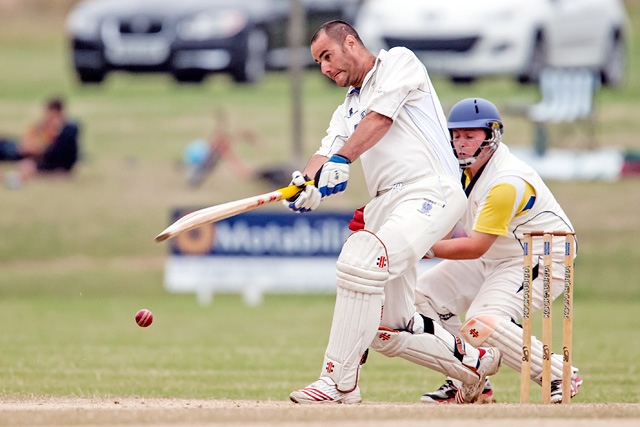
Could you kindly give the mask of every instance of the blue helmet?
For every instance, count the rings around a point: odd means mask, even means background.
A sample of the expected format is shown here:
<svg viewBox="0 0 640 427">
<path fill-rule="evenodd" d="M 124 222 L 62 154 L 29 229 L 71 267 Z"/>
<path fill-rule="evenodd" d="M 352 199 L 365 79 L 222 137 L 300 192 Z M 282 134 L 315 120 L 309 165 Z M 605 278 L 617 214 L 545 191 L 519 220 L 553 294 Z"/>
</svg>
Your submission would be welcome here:
<svg viewBox="0 0 640 427">
<path fill-rule="evenodd" d="M 491 155 L 501 141 L 501 135 L 503 131 L 503 127 L 499 111 L 495 105 L 489 101 L 481 98 L 467 98 L 460 101 L 453 106 L 449 114 L 447 125 L 451 136 L 453 129 L 467 129 L 472 128 L 485 129 L 486 133 L 486 139 L 479 144 L 475 153 L 470 157 L 462 159 L 458 157 L 459 162 L 461 166 L 465 167 L 469 166 L 482 156 Z M 458 156 L 454 146 L 454 153 Z"/>
<path fill-rule="evenodd" d="M 454 105 L 449 114 L 448 123 L 448 130 L 464 128 L 483 128 L 493 132 L 496 122 L 499 128 L 501 134 L 503 127 L 499 111 L 495 105 L 489 101 L 481 98 L 468 98 L 460 101 Z"/>
</svg>

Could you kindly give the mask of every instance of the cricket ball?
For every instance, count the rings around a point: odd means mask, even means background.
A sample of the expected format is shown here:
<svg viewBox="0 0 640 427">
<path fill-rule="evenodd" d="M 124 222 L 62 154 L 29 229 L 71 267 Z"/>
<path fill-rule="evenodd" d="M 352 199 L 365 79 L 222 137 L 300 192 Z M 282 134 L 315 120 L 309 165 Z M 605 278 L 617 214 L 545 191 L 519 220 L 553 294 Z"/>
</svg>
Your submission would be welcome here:
<svg viewBox="0 0 640 427">
<path fill-rule="evenodd" d="M 135 319 L 137 324 L 141 327 L 147 327 L 151 325 L 153 321 L 153 315 L 150 310 L 146 309 L 140 309 L 136 314 Z"/>
</svg>

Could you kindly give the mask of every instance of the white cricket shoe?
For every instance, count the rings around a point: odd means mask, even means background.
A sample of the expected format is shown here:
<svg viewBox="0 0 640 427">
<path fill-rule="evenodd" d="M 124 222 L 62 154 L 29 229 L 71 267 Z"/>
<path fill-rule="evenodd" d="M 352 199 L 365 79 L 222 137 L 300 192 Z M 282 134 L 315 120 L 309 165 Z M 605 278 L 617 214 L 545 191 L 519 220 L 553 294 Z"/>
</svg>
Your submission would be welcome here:
<svg viewBox="0 0 640 427">
<path fill-rule="evenodd" d="M 486 377 L 496 374 L 498 371 L 502 361 L 502 355 L 499 349 L 495 348 L 484 348 L 485 352 L 479 361 L 479 366 L 475 369 L 479 376 L 479 381 L 471 384 L 463 383 L 459 385 L 459 389 L 456 395 L 456 403 L 475 403 L 478 399 L 484 389 Z"/>
<path fill-rule="evenodd" d="M 290 393 L 290 400 L 295 403 L 302 404 L 338 403 L 347 404 L 362 403 L 359 386 L 356 387 L 354 391 L 347 393 L 343 393 L 337 390 L 335 383 L 329 377 L 323 377 L 304 388 Z"/>
</svg>

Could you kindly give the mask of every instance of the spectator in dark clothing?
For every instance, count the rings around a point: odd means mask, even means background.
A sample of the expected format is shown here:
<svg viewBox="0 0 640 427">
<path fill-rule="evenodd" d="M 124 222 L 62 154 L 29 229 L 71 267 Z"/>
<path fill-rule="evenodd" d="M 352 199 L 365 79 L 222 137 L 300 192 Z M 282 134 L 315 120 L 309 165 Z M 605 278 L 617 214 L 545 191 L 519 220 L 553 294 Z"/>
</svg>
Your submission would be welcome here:
<svg viewBox="0 0 640 427">
<path fill-rule="evenodd" d="M 60 133 L 56 138 L 44 151 L 36 163 L 37 169 L 42 172 L 57 171 L 70 172 L 78 159 L 78 124 L 73 122 L 66 122 Z"/>
<path fill-rule="evenodd" d="M 67 119 L 64 109 L 64 104 L 61 99 L 55 98 L 47 102 L 43 118 L 28 129 L 25 134 L 19 142 L 4 139 L 0 139 L 0 160 L 17 162 L 16 169 L 5 174 L 5 184 L 11 188 L 15 188 L 34 175 L 38 174 L 61 173 L 70 173 L 78 159 L 78 148 L 79 128 L 78 124 Z"/>
</svg>

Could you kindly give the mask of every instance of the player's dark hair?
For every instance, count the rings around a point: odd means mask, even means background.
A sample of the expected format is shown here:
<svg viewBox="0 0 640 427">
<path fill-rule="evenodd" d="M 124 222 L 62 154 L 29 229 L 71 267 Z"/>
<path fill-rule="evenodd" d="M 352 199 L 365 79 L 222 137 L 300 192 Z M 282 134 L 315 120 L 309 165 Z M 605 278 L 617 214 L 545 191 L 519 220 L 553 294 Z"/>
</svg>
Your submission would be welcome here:
<svg viewBox="0 0 640 427">
<path fill-rule="evenodd" d="M 316 41 L 320 34 L 325 33 L 330 38 L 342 44 L 349 34 L 354 37 L 360 45 L 365 46 L 356 30 L 351 25 L 344 21 L 338 20 L 332 20 L 321 25 L 311 38 L 311 45 Z"/>
</svg>

